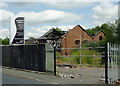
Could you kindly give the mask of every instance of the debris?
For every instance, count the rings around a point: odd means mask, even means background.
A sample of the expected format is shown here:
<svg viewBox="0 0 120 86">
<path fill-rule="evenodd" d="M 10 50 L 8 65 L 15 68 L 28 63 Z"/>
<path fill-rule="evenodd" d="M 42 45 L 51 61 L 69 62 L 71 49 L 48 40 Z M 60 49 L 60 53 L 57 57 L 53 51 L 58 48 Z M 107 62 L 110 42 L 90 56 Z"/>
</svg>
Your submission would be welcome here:
<svg viewBox="0 0 120 86">
<path fill-rule="evenodd" d="M 105 81 L 105 78 L 99 78 L 99 81 Z"/>
<path fill-rule="evenodd" d="M 68 69 L 70 67 L 65 67 L 65 69 Z"/>
<path fill-rule="evenodd" d="M 71 79 L 72 78 L 76 78 L 74 76 L 70 74 Z"/>
<path fill-rule="evenodd" d="M 65 78 L 68 76 L 64 74 L 59 74 L 60 77 Z"/>
<path fill-rule="evenodd" d="M 82 82 L 82 80 L 79 81 Z"/>
<path fill-rule="evenodd" d="M 116 82 L 116 84 L 120 84 L 120 77 Z"/>
<path fill-rule="evenodd" d="M 116 84 L 120 84 L 120 80 L 119 82 L 117 79 Z"/>
<path fill-rule="evenodd" d="M 78 75 L 77 73 L 76 77 L 80 76 Z"/>
<path fill-rule="evenodd" d="M 68 75 L 63 75 L 64 78 L 68 77 L 66 76 Z"/>
</svg>

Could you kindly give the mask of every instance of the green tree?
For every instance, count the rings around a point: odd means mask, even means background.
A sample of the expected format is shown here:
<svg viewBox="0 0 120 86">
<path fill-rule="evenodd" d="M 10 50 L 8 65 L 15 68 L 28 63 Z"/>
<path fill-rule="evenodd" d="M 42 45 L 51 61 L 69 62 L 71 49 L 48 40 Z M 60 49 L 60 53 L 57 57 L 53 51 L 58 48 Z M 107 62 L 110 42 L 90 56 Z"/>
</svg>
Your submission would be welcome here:
<svg viewBox="0 0 120 86">
<path fill-rule="evenodd" d="M 29 37 L 29 39 L 34 39 L 34 37 Z"/>
<path fill-rule="evenodd" d="M 47 36 L 49 37 L 53 37 L 51 38 L 59 37 L 65 34 L 65 32 L 61 30 L 61 29 L 57 27 L 58 28 L 52 28 L 53 30 L 54 31 Z M 50 30 L 51 30 L 51 29 L 50 28 Z"/>
<path fill-rule="evenodd" d="M 103 29 L 103 30 L 106 36 L 106 42 L 115 43 L 116 43 L 116 36 L 115 31 L 117 27 L 117 23 L 115 22 L 113 23 L 107 23 L 105 27 L 104 25 L 100 27 Z"/>
<path fill-rule="evenodd" d="M 120 44 L 120 17 L 116 22 L 117 26 L 115 31 L 116 35 L 116 43 Z"/>
<path fill-rule="evenodd" d="M 2 45 L 2 43 L 3 39 L 1 37 L 0 39 L 0 45 Z"/>
<path fill-rule="evenodd" d="M 56 27 L 55 30 L 58 31 L 62 31 L 60 28 Z"/>
<path fill-rule="evenodd" d="M 106 23 L 101 25 L 101 30 L 105 33 L 106 39 L 105 38 L 106 42 L 114 43 L 114 37 L 113 36 L 114 30 L 113 26 L 109 23 L 110 24 Z"/>
<path fill-rule="evenodd" d="M 9 38 L 7 36 L 3 41 L 2 39 L 2 44 L 5 45 L 9 45 Z"/>
<path fill-rule="evenodd" d="M 96 35 L 94 34 L 101 30 L 101 27 L 100 26 L 96 26 L 95 28 L 85 30 L 92 36 Z"/>
<path fill-rule="evenodd" d="M 105 23 L 100 26 L 97 26 L 95 28 L 92 28 L 92 29 L 87 29 L 86 31 L 88 32 L 91 36 L 94 36 L 95 34 L 96 33 L 100 31 L 103 31 L 105 35 L 105 40 L 99 42 L 98 43 L 99 46 L 103 46 L 106 42 L 110 42 L 110 43 L 116 43 L 116 40 L 118 42 L 118 39 L 120 39 L 119 37 L 120 37 L 120 26 L 119 26 L 120 24 L 117 23 L 118 22 L 110 23 L 109 21 L 108 23 Z M 116 37 L 116 34 L 117 34 L 117 37 Z M 116 31 L 116 34 L 115 34 Z M 116 29 L 116 28 L 118 28 Z M 120 22 L 119 22 L 120 23 Z M 118 26 L 118 27 L 117 27 Z"/>
</svg>

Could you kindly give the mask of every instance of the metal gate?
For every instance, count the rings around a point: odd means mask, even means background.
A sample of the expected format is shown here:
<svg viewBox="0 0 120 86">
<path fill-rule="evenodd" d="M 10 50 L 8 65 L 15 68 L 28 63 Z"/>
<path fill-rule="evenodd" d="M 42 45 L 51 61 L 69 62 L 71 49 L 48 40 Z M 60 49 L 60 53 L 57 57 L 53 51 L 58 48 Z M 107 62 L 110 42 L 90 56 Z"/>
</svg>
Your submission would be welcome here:
<svg viewBox="0 0 120 86">
<path fill-rule="evenodd" d="M 119 68 L 120 64 L 119 60 L 120 62 L 120 45 L 116 44 L 113 44 L 107 43 L 107 50 L 108 64 L 108 83 L 111 84 L 115 84 L 118 79 L 119 77 L 120 79 L 119 75 L 119 71 L 120 69 Z"/>
<path fill-rule="evenodd" d="M 101 81 L 98 79 L 104 79 L 103 82 L 104 84 L 105 78 L 105 47 L 81 47 L 79 48 L 59 48 L 55 49 L 56 57 L 56 75 L 61 76 L 62 78 L 64 77 L 69 78 L 73 78 L 80 79 L 80 81 L 82 76 L 83 80 L 85 78 L 88 80 L 94 80 L 96 82 Z M 88 78 L 90 79 L 87 79 Z"/>
<path fill-rule="evenodd" d="M 55 48 L 54 46 L 54 69 L 55 75 L 61 76 L 63 78 L 65 77 L 70 78 L 68 77 L 80 79 L 82 78 L 80 77 L 84 78 L 84 76 L 87 76 L 86 80 L 87 79 L 88 81 L 88 78 L 93 79 L 96 81 L 102 80 L 102 83 L 111 84 L 115 84 L 116 82 L 120 77 L 120 45 L 116 44 L 113 44 L 107 43 L 105 47 L 89 47 L 71 48 Z M 56 59 L 56 63 L 55 61 Z"/>
</svg>

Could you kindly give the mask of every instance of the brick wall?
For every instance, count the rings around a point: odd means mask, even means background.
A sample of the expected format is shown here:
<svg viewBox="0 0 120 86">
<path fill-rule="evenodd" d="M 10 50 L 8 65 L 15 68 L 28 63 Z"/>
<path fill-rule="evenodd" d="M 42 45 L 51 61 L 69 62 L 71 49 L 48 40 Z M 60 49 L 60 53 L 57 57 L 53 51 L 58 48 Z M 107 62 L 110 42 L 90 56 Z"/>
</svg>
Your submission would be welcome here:
<svg viewBox="0 0 120 86">
<path fill-rule="evenodd" d="M 62 39 L 62 48 L 70 48 L 79 47 L 80 44 L 78 43 L 77 45 L 75 42 L 77 39 L 79 42 L 80 38 L 80 33 L 81 35 L 81 43 L 82 45 L 82 41 L 87 40 L 91 42 L 92 41 L 96 41 L 97 43 L 100 39 L 100 35 L 101 36 L 103 41 L 105 38 L 105 36 L 103 32 L 99 32 L 96 36 L 92 37 L 79 25 L 76 26 L 68 32 L 67 32 L 63 38 Z M 68 54 L 72 51 L 70 50 L 66 49 L 68 50 L 63 50 L 62 53 L 63 55 Z"/>
<path fill-rule="evenodd" d="M 93 36 L 93 41 L 97 41 L 95 42 L 101 41 L 99 40 L 101 35 L 103 41 L 105 38 L 105 36 L 103 32 L 101 32 L 99 33 L 94 37 Z"/>
<path fill-rule="evenodd" d="M 82 45 L 82 41 L 86 40 L 91 41 L 92 41 L 92 37 L 86 33 L 87 32 L 83 30 L 81 26 L 78 25 L 76 26 L 71 30 L 67 33 L 66 34 L 62 39 L 62 48 L 68 48 L 79 47 L 79 42 L 77 45 L 75 42 L 76 40 L 80 40 L 80 33 L 81 35 L 81 43 Z M 66 50 L 62 51 L 62 54 L 65 54 L 65 52 L 68 53 L 72 51 L 70 50 Z"/>
</svg>

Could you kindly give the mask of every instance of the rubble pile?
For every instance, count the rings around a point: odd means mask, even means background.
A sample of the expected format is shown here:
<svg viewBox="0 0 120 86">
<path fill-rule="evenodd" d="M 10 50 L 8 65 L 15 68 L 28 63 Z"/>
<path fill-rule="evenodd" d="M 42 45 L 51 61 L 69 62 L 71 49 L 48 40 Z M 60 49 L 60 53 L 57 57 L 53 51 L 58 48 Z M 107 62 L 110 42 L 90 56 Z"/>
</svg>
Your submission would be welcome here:
<svg viewBox="0 0 120 86">
<path fill-rule="evenodd" d="M 120 77 L 116 82 L 116 84 L 120 84 Z"/>
</svg>

